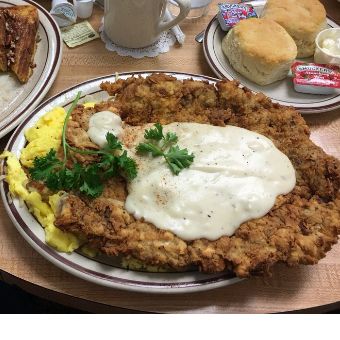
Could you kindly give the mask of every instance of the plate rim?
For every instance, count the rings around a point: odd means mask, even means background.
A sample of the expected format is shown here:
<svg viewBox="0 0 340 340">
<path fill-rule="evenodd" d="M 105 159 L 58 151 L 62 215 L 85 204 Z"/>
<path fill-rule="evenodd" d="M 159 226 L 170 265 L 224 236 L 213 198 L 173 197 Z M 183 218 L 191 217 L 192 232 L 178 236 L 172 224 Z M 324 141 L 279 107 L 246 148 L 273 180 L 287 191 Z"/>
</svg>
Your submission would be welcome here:
<svg viewBox="0 0 340 340">
<path fill-rule="evenodd" d="M 50 65 L 44 83 L 38 84 L 43 74 L 41 76 L 38 80 L 36 85 L 26 99 L 27 103 L 25 104 L 20 104 L 12 110 L 12 112 L 5 118 L 7 121 L 4 125 L 0 127 L 0 138 L 2 137 L 12 130 L 33 110 L 37 107 L 51 87 L 58 73 L 61 64 L 63 47 L 61 35 L 59 27 L 51 15 L 43 6 L 36 2 L 31 0 L 19 0 L 21 1 L 34 6 L 38 9 L 39 13 L 44 15 L 44 19 L 50 24 L 45 28 L 42 24 L 40 16 L 39 19 L 39 23 L 46 31 L 47 38 L 54 41 L 56 53 L 50 56 L 50 60 L 47 56 L 46 62 Z M 4 2 L 10 4 L 15 5 L 13 0 L 5 0 Z"/>
<path fill-rule="evenodd" d="M 107 287 L 137 292 L 163 294 L 188 293 L 204 291 L 230 285 L 244 280 L 228 273 L 216 273 L 213 277 L 202 280 L 194 280 L 191 282 L 174 282 L 170 283 L 154 282 L 152 284 L 133 280 L 125 280 L 118 277 L 113 280 L 98 272 L 91 272 L 91 269 L 83 268 L 77 263 L 73 263 L 71 259 L 67 260 L 56 251 L 38 238 L 23 219 L 19 211 L 15 206 L 13 202 L 9 202 L 8 195 L 8 186 L 5 181 L 1 181 L 0 188 L 2 199 L 7 213 L 16 228 L 23 237 L 38 253 L 58 267 L 67 272 L 81 279 Z M 97 82 L 115 78 L 117 74 L 111 74 L 90 79 L 70 87 L 60 92 L 42 103 L 27 115 L 14 132 L 10 138 L 6 146 L 5 151 L 13 151 L 14 143 L 23 135 L 26 124 L 45 108 L 56 100 L 81 87 Z M 118 73 L 119 76 L 146 76 L 152 73 L 160 73 L 190 78 L 191 77 L 216 83 L 219 79 L 213 77 L 191 73 L 159 70 L 144 70 L 140 71 L 135 71 Z M 66 97 L 63 105 L 67 106 L 69 103 Z M 1 168 L 1 175 L 5 174 L 3 165 Z"/>
<path fill-rule="evenodd" d="M 234 80 L 238 81 L 242 86 L 247 87 L 237 78 L 233 78 L 226 70 L 224 74 L 212 59 L 211 55 L 212 53 L 210 51 L 208 37 L 212 31 L 215 27 L 219 28 L 219 24 L 216 14 L 210 21 L 205 30 L 203 42 L 203 50 L 205 58 L 208 64 L 211 69 L 219 79 L 223 79 Z M 299 113 L 304 114 L 312 114 L 326 112 L 336 109 L 340 107 L 340 93 L 334 98 L 337 98 L 334 103 L 322 106 L 309 107 L 307 106 L 302 107 L 297 104 L 295 106 L 292 102 L 290 106 L 284 103 L 279 100 L 274 99 L 263 92 L 258 92 L 251 90 L 254 93 L 262 93 L 272 100 L 272 101 L 281 104 L 279 105 L 294 107 Z M 327 15 L 327 20 L 337 27 L 340 27 L 336 21 Z M 253 1 L 249 1 L 248 3 L 259 6 L 262 5 Z M 220 64 L 221 68 L 224 67 Z M 317 105 L 317 101 L 316 103 L 312 104 Z M 213 45 L 213 42 L 209 43 Z"/>
</svg>

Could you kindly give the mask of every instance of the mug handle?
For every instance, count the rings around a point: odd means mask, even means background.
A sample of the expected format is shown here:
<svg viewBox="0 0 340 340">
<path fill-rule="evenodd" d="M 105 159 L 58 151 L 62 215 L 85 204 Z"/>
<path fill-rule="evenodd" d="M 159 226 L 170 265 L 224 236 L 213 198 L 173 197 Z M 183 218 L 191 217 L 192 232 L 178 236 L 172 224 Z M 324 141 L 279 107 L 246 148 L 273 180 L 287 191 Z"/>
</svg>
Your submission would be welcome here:
<svg viewBox="0 0 340 340">
<path fill-rule="evenodd" d="M 189 12 L 191 8 L 191 0 L 174 0 L 178 5 L 180 9 L 180 12 L 173 20 L 164 22 L 160 22 L 158 29 L 159 34 L 160 33 L 164 31 L 166 31 L 170 29 L 184 19 L 185 19 Z"/>
</svg>

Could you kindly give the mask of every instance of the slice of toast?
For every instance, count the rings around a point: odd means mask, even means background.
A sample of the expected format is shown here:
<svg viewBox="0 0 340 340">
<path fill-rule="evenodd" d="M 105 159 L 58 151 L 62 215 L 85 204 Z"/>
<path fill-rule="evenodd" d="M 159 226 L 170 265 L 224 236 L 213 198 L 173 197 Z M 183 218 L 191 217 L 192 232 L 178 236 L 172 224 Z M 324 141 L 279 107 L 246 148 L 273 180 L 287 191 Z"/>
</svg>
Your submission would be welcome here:
<svg viewBox="0 0 340 340">
<path fill-rule="evenodd" d="M 7 70 L 7 59 L 6 38 L 6 26 L 4 9 L 2 8 L 0 8 L 0 72 L 8 71 Z"/>
<path fill-rule="evenodd" d="M 7 63 L 8 69 L 12 71 L 16 75 L 20 82 L 25 83 L 27 82 L 33 71 L 34 65 L 34 57 L 36 49 L 36 45 L 39 22 L 38 10 L 33 6 L 29 5 L 21 6 L 8 7 L 4 9 L 5 15 L 6 38 L 7 54 Z"/>
</svg>

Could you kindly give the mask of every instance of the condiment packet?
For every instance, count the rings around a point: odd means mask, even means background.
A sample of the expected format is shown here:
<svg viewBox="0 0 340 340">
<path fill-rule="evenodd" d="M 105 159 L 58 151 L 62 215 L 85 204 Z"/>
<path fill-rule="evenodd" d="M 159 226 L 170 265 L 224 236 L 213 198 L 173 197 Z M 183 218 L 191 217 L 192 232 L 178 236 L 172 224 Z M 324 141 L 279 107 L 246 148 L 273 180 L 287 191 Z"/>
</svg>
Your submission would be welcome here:
<svg viewBox="0 0 340 340">
<path fill-rule="evenodd" d="M 75 23 L 77 18 L 76 11 L 73 5 L 66 0 L 53 0 L 52 3 L 52 7 L 50 12 L 52 16 L 60 27 L 63 27 L 71 25 Z"/>
<path fill-rule="evenodd" d="M 257 16 L 253 6 L 248 4 L 238 4 L 222 3 L 218 4 L 219 11 L 217 17 L 220 24 L 222 30 L 227 31 L 240 21 L 244 19 L 252 18 L 256 18 Z"/>
<path fill-rule="evenodd" d="M 340 68 L 335 65 L 321 64 L 311 63 L 295 62 L 291 67 L 293 78 L 294 87 L 297 92 L 317 94 L 332 94 L 338 91 L 336 90 L 340 88 Z"/>
<path fill-rule="evenodd" d="M 93 40 L 99 38 L 98 34 L 93 28 L 88 21 L 83 21 L 83 22 L 67 27 L 61 29 L 62 37 L 67 46 L 72 48 L 73 47 L 84 44 L 85 43 Z"/>
</svg>

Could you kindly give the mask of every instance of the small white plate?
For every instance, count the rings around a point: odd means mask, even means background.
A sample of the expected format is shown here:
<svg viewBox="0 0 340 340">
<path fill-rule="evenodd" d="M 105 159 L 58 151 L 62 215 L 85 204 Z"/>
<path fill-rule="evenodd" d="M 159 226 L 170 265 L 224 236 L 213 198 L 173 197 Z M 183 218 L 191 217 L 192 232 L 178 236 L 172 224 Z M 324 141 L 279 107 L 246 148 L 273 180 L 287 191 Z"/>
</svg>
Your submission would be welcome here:
<svg viewBox="0 0 340 340">
<path fill-rule="evenodd" d="M 32 247 L 48 260 L 62 269 L 80 278 L 102 285 L 114 288 L 151 293 L 183 293 L 200 291 L 230 285 L 241 280 L 235 277 L 233 273 L 227 272 L 212 274 L 205 274 L 195 271 L 191 271 L 179 273 L 149 273 L 123 269 L 107 257 L 91 259 L 75 252 L 71 254 L 60 253 L 48 246 L 45 242 L 44 230 L 29 211 L 26 206 L 21 204 L 18 199 L 9 200 L 7 183 L 3 180 L 0 185 L 1 195 L 7 213 L 20 233 Z M 107 93 L 100 89 L 100 84 L 104 81 L 114 82 L 117 75 L 110 75 L 87 81 L 62 92 L 42 104 L 27 116 L 11 137 L 6 148 L 18 157 L 26 143 L 24 133 L 26 129 L 34 125 L 40 117 L 53 108 L 57 106 L 67 107 L 74 99 L 78 91 L 82 91 L 82 98 L 89 95 L 92 100 L 103 100 L 108 97 Z M 204 80 L 214 84 L 218 79 L 185 73 L 165 72 L 180 79 L 192 78 L 196 80 Z M 154 72 L 162 73 L 162 71 L 143 71 L 119 74 L 119 79 L 125 79 L 131 76 L 146 76 Z M 4 175 L 4 170 L 2 166 L 0 175 Z"/>
<path fill-rule="evenodd" d="M 300 93 L 295 91 L 291 77 L 285 79 L 266 86 L 260 86 L 249 80 L 233 69 L 222 50 L 221 44 L 223 37 L 227 34 L 220 27 L 218 20 L 215 16 L 206 28 L 204 37 L 203 46 L 205 56 L 207 61 L 214 72 L 220 79 L 226 78 L 231 80 L 234 79 L 238 81 L 244 86 L 255 92 L 261 92 L 272 99 L 273 101 L 283 105 L 295 107 L 300 113 L 306 114 L 323 112 L 333 110 L 340 107 L 340 91 L 332 95 L 317 95 Z M 246 3 L 253 5 L 259 17 L 266 2 L 267 1 L 250 1 Z M 340 27 L 332 20 L 327 17 L 328 27 Z M 309 58 L 301 60 L 303 61 L 314 62 Z"/>
<path fill-rule="evenodd" d="M 21 84 L 11 72 L 0 73 L 0 138 L 17 126 L 24 117 L 28 115 L 41 101 L 53 83 L 60 66 L 62 54 L 62 42 L 59 28 L 54 20 L 44 8 L 35 2 L 28 0 L 0 0 L 0 7 L 5 7 L 17 5 L 32 5 L 37 7 L 40 21 L 38 32 L 40 39 L 37 48 L 34 60 L 36 66 L 30 79 L 26 84 Z"/>
</svg>

